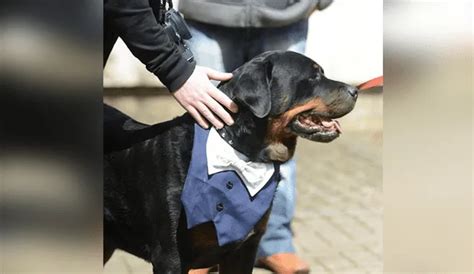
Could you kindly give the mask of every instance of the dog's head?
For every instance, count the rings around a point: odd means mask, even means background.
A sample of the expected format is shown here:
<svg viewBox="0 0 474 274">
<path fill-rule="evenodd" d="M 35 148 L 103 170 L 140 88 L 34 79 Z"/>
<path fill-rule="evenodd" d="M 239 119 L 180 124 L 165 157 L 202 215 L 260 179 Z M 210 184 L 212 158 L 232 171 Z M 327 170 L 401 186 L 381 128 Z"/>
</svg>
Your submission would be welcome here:
<svg viewBox="0 0 474 274">
<path fill-rule="evenodd" d="M 292 157 L 295 149 L 297 135 L 318 142 L 330 142 L 339 136 L 341 132 L 341 127 L 335 119 L 343 116 L 353 110 L 357 97 L 357 89 L 344 83 L 331 80 L 325 77 L 323 69 L 316 63 L 303 55 L 293 52 L 272 51 L 261 54 L 233 72 L 234 76 L 231 80 L 221 84 L 219 88 L 239 105 L 239 112 L 235 117 L 235 125 L 220 130 L 221 135 L 231 143 L 235 149 L 239 150 L 254 161 L 286 161 Z"/>
</svg>

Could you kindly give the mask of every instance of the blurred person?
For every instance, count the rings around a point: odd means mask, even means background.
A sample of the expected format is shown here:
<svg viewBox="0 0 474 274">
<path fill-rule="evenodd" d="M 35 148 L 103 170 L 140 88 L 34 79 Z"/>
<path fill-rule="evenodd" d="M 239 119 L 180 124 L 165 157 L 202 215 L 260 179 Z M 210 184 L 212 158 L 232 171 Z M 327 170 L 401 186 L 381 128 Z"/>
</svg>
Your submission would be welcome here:
<svg viewBox="0 0 474 274">
<path fill-rule="evenodd" d="M 149 71 L 157 76 L 168 89 L 174 97 L 197 122 L 204 128 L 208 128 L 210 123 L 218 129 L 224 126 L 223 121 L 228 125 L 233 125 L 233 119 L 224 107 L 233 112 L 237 112 L 237 105 L 211 83 L 210 79 L 222 81 L 232 78 L 232 73 L 223 73 L 204 67 L 196 66 L 195 60 L 188 60 L 180 52 L 177 45 L 167 35 L 163 27 L 157 20 L 153 10 L 148 0 L 104 0 L 104 67 L 118 36 L 123 40 L 134 56 L 144 63 Z M 106 130 L 116 114 L 110 112 L 112 108 L 104 108 L 104 113 L 106 120 L 104 125 Z M 118 130 L 113 134 L 121 134 Z"/>
<path fill-rule="evenodd" d="M 204 0 L 200 1 L 186 0 L 180 0 L 179 9 L 184 15 L 193 36 L 189 44 L 198 64 L 222 71 L 232 71 L 263 52 L 273 50 L 290 50 L 304 54 L 308 29 L 308 17 L 316 10 L 322 10 L 331 4 L 333 0 L 302 0 L 298 1 L 278 0 L 273 1 L 259 0 L 250 1 L 238 0 L 231 1 L 221 0 Z M 282 179 L 278 186 L 266 232 L 261 240 L 258 252 L 256 265 L 264 267 L 281 274 L 294 273 L 309 273 L 309 266 L 306 262 L 296 255 L 292 237 L 291 224 L 294 215 L 295 197 L 296 165 L 293 159 L 281 166 Z M 189 272 L 194 274 L 201 273 L 207 273 L 210 269 L 200 269 Z"/>
</svg>

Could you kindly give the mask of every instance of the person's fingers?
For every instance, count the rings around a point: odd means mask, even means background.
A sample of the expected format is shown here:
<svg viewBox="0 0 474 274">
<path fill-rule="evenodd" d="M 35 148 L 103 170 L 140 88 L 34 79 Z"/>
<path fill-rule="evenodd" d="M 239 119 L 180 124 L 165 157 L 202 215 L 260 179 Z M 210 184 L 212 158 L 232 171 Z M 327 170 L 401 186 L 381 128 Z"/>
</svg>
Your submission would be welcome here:
<svg viewBox="0 0 474 274">
<path fill-rule="evenodd" d="M 233 75 L 231 74 L 233 73 L 227 73 L 221 72 L 208 68 L 207 67 L 205 71 L 209 79 L 221 81 L 225 81 L 231 79 Z"/>
<path fill-rule="evenodd" d="M 234 121 L 229 113 L 216 101 L 210 96 L 206 96 L 209 97 L 202 101 L 206 104 L 210 111 L 216 115 L 229 126 L 233 124 L 235 122 Z"/>
<path fill-rule="evenodd" d="M 224 93 L 215 87 L 213 86 L 209 92 L 209 95 L 232 112 L 237 113 L 238 111 L 238 106 Z"/>
<path fill-rule="evenodd" d="M 193 106 L 189 106 L 186 108 L 187 110 L 193 118 L 197 121 L 200 126 L 206 129 L 209 128 L 209 124 L 208 123 L 201 115 Z"/>
<path fill-rule="evenodd" d="M 212 124 L 218 129 L 221 129 L 224 125 L 213 113 L 211 110 L 209 110 L 208 106 L 201 102 L 198 102 L 195 106 L 195 107 L 199 112 L 202 116 L 203 116 Z"/>
</svg>

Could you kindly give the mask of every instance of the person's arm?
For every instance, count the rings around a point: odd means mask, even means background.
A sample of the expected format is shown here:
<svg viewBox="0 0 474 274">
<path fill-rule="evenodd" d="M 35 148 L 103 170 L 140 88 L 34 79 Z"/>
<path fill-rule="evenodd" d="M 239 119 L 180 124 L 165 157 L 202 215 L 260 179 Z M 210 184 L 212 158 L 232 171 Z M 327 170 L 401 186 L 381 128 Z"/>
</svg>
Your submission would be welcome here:
<svg viewBox="0 0 474 274">
<path fill-rule="evenodd" d="M 176 99 L 194 118 L 202 127 L 209 127 L 207 120 L 220 129 L 223 125 L 222 121 L 229 125 L 233 124 L 232 118 L 222 105 L 232 111 L 237 112 L 237 106 L 224 94 L 212 85 L 209 79 L 220 80 L 229 80 L 233 74 L 216 72 L 205 68 L 196 68 L 195 62 L 189 62 L 180 54 L 177 46 L 170 39 L 156 19 L 148 0 L 104 0 L 104 23 L 113 29 L 137 58 L 144 63 L 149 71 L 155 74 L 172 93 Z"/>
<path fill-rule="evenodd" d="M 193 72 L 195 67 L 195 63 L 187 61 L 179 52 L 178 48 L 170 39 L 156 19 L 150 6 L 148 0 L 104 0 L 104 18 L 105 24 L 113 29 L 125 43 L 132 53 L 135 56 L 146 65 L 147 70 L 155 74 L 168 89 L 173 92 L 183 85 Z"/>
</svg>

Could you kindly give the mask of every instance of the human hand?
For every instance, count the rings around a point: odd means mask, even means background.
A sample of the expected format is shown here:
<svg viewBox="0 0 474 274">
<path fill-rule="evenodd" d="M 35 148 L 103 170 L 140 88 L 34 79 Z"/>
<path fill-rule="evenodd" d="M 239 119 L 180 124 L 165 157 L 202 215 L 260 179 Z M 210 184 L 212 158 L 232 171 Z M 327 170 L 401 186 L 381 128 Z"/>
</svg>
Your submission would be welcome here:
<svg viewBox="0 0 474 274">
<path fill-rule="evenodd" d="M 235 113 L 238 109 L 237 105 L 226 95 L 212 84 L 210 80 L 226 81 L 232 78 L 232 74 L 219 72 L 206 67 L 196 66 L 195 70 L 188 80 L 176 91 L 172 93 L 175 98 L 190 114 L 198 123 L 201 127 L 208 128 L 209 126 L 208 122 L 218 129 L 222 128 L 224 126 L 223 121 L 228 125 L 232 125 L 234 122 L 231 116 L 223 107 L 224 106 L 229 110 Z"/>
</svg>

